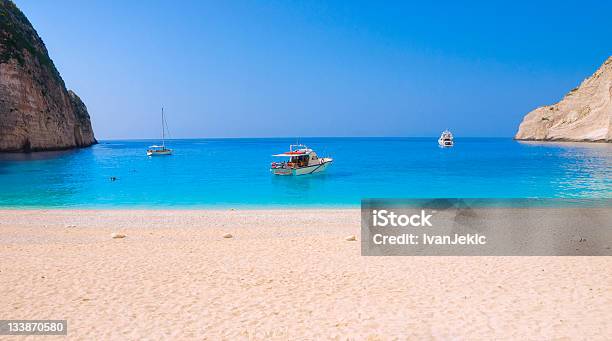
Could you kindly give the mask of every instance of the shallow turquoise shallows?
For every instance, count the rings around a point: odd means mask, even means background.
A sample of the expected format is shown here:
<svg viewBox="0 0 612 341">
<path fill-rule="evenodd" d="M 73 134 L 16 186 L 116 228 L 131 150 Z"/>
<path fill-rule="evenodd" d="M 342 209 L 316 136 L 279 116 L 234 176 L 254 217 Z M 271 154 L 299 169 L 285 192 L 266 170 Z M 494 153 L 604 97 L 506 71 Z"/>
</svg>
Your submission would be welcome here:
<svg viewBox="0 0 612 341">
<path fill-rule="evenodd" d="M 294 177 L 273 176 L 269 172 L 269 163 L 276 160 L 270 155 L 286 151 L 295 139 L 218 139 L 170 140 L 167 145 L 175 150 L 172 156 L 146 157 L 146 148 L 154 141 L 104 141 L 93 147 L 74 151 L 24 154 L 0 154 L 0 207 L 174 208 L 218 207 L 337 206 L 359 206 L 361 198 L 431 198 L 435 197 L 510 198 L 612 198 L 612 146 L 607 144 L 520 143 L 509 139 L 474 138 L 456 139 L 456 147 L 444 149 L 438 147 L 436 138 L 306 138 L 300 140 L 323 156 L 333 156 L 334 163 L 325 173 Z"/>
</svg>

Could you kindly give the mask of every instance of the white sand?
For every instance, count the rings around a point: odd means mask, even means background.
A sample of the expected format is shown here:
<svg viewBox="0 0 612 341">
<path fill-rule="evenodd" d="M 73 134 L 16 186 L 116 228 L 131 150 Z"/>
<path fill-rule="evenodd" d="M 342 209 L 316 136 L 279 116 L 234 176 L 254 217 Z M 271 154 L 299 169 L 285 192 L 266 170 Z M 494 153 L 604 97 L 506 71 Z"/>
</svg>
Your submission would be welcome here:
<svg viewBox="0 0 612 341">
<path fill-rule="evenodd" d="M 68 339 L 100 340 L 119 339 L 253 339 L 257 340 L 284 339 L 437 339 L 606 340 L 612 332 L 612 257 L 361 257 L 359 241 L 345 241 L 348 235 L 359 235 L 359 210 L 203 211 L 136 211 L 16 210 L 0 211 L 0 319 L 68 319 Z M 66 339 L 60 336 L 33 336 L 31 340 Z M 125 233 L 127 238 L 111 239 L 111 232 Z M 223 238 L 224 233 L 231 233 L 233 238 Z"/>
</svg>

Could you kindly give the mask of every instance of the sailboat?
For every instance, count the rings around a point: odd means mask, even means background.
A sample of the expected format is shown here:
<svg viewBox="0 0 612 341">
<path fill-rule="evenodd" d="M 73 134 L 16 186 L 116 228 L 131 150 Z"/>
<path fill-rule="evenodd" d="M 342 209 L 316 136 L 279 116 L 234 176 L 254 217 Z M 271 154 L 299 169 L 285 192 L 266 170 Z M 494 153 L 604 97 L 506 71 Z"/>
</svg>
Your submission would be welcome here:
<svg viewBox="0 0 612 341">
<path fill-rule="evenodd" d="M 160 145 L 155 145 L 149 146 L 148 150 L 147 151 L 147 156 L 152 156 L 171 155 L 172 153 L 172 149 L 166 148 L 165 143 L 165 135 L 166 125 L 164 117 L 164 110 L 162 106 L 161 116 L 162 130 L 162 144 Z"/>
</svg>

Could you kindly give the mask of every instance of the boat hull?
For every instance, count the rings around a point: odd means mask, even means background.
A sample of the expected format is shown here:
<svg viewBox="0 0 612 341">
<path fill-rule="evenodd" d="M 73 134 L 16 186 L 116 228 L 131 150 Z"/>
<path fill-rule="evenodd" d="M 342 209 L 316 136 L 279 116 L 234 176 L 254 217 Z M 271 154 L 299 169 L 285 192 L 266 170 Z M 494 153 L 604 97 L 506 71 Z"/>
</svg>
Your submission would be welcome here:
<svg viewBox="0 0 612 341">
<path fill-rule="evenodd" d="M 454 143 L 453 141 L 443 140 L 439 140 L 438 142 L 440 147 L 451 147 L 455 144 Z"/>
<path fill-rule="evenodd" d="M 170 150 L 166 150 L 162 151 L 147 151 L 147 156 L 158 156 L 171 155 L 172 153 L 172 151 Z"/>
<path fill-rule="evenodd" d="M 282 176 L 295 176 L 313 174 L 319 173 L 324 171 L 331 165 L 332 161 L 326 161 L 321 164 L 298 168 L 271 168 L 270 170 L 272 174 Z"/>
</svg>

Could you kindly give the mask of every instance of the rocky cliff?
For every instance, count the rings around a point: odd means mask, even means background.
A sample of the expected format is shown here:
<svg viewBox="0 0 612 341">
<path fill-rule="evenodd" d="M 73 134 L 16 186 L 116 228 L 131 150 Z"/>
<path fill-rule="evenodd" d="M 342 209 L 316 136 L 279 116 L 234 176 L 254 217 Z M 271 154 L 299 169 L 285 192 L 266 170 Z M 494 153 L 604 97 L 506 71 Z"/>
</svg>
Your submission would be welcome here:
<svg viewBox="0 0 612 341">
<path fill-rule="evenodd" d="M 23 13 L 9 0 L 0 0 L 0 151 L 22 152 L 64 149 L 89 146 L 96 143 L 86 106 L 75 93 L 66 89 L 64 82 L 49 56 L 44 43 Z"/>
<path fill-rule="evenodd" d="M 581 85 L 568 93 L 561 101 L 555 104 L 538 108 L 526 115 L 520 125 L 515 138 L 521 140 L 543 140 L 599 142 L 612 142 L 612 56 L 591 76 L 583 81 Z"/>
</svg>

